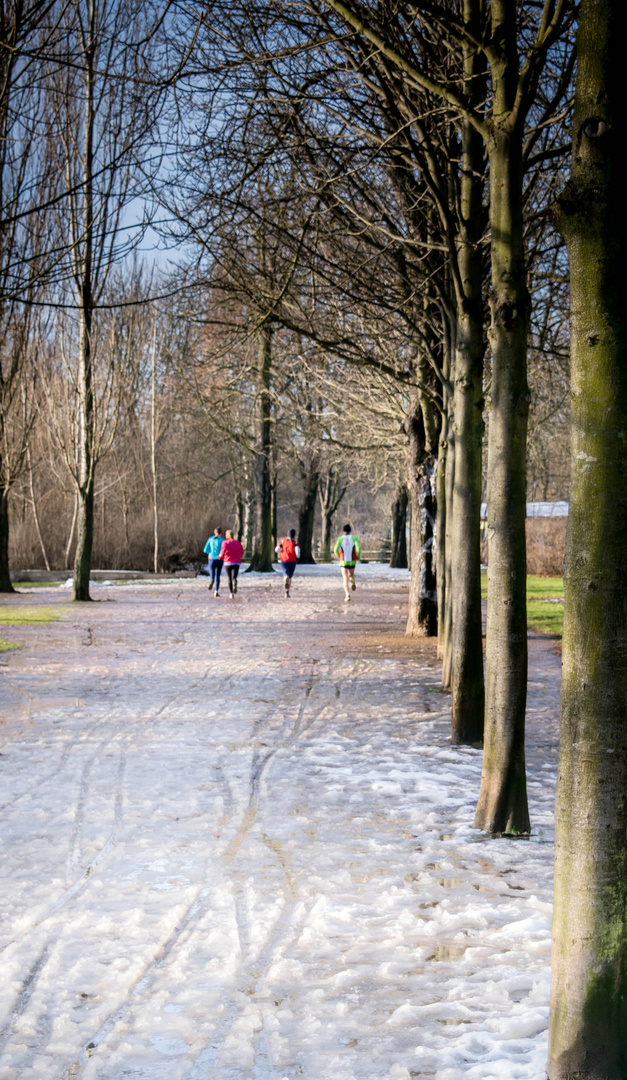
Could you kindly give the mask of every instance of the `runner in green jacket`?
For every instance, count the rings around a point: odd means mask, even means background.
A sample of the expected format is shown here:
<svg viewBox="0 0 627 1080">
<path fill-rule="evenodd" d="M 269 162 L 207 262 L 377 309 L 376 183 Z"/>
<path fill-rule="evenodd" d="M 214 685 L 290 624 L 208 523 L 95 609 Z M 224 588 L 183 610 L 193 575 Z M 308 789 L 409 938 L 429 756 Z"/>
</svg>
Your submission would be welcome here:
<svg viewBox="0 0 627 1080">
<path fill-rule="evenodd" d="M 345 593 L 345 602 L 350 602 L 350 594 L 349 589 L 356 590 L 355 577 L 356 562 L 360 559 L 361 551 L 359 540 L 352 532 L 350 523 L 343 526 L 343 534 L 338 538 L 334 547 L 334 554 L 339 557 Z"/>
</svg>

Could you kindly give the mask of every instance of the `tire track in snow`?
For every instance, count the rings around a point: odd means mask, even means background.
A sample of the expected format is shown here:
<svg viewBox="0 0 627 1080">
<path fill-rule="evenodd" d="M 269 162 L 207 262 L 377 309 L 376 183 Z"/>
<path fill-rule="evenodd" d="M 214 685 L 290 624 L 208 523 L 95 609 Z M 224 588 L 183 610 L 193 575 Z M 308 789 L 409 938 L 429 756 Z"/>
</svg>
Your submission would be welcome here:
<svg viewBox="0 0 627 1080">
<path fill-rule="evenodd" d="M 250 938 L 242 890 L 235 889 L 235 911 L 241 953 L 244 960 L 248 955 L 247 994 L 253 998 L 260 983 L 266 978 L 271 966 L 281 959 L 300 932 L 309 908 L 299 897 L 280 841 L 269 837 L 264 833 L 262 837 L 264 843 L 272 852 L 284 875 L 286 892 L 289 898 L 276 921 L 262 950 L 253 961 L 250 955 Z M 259 808 L 259 788 L 263 772 L 269 761 L 277 752 L 293 743 L 319 720 L 331 705 L 330 701 L 324 702 L 305 723 L 305 712 L 313 690 L 321 683 L 321 673 L 315 675 L 311 676 L 305 688 L 296 719 L 288 735 L 251 769 L 249 816 L 248 831 L 252 828 Z M 193 1066 L 184 1076 L 184 1080 L 205 1080 L 208 1069 L 216 1067 L 226 1040 L 239 1019 L 239 1011 L 233 1005 L 213 1031 L 208 1045 L 199 1055 Z M 263 1027 L 263 1005 L 259 1005 L 262 1029 L 255 1043 L 255 1059 L 253 1075 L 260 1080 L 272 1080 L 276 1077 L 269 1042 Z M 333 683 L 333 699 L 338 698 Z M 289 722 L 284 722 L 284 731 Z"/>
<path fill-rule="evenodd" d="M 112 829 L 105 843 L 83 871 L 41 915 L 28 927 L 15 936 L 0 949 L 0 954 L 5 953 L 11 946 L 20 945 L 37 929 L 54 916 L 71 900 L 75 900 L 86 887 L 94 869 L 109 855 L 116 843 L 122 819 L 123 799 L 123 786 L 126 760 L 125 749 L 121 748 L 115 780 L 114 808 Z M 55 942 L 64 928 L 60 926 L 50 939 L 50 945 Z M 125 741 L 129 741 L 132 736 L 128 735 Z"/>
<path fill-rule="evenodd" d="M 213 880 L 200 890 L 163 945 L 158 956 L 148 964 L 140 977 L 129 991 L 126 1001 L 110 1016 L 106 1018 L 84 1048 L 79 1059 L 72 1062 L 60 1075 L 59 1080 L 72 1080 L 80 1075 L 87 1061 L 122 1021 L 128 1022 L 128 1013 L 139 1004 L 142 996 L 167 963 L 177 947 L 187 942 L 196 925 L 209 911 L 208 902 L 214 890 L 227 875 L 256 819 L 258 807 L 260 781 L 268 764 L 279 750 L 293 743 L 328 707 L 327 701 L 307 723 L 303 723 L 304 714 L 312 691 L 320 676 L 310 676 L 303 693 L 295 721 L 285 718 L 279 729 L 279 740 L 264 756 L 259 756 L 258 748 L 254 749 L 249 784 L 249 800 L 237 830 L 220 857 L 221 866 L 217 866 Z M 223 1036 L 211 1040 L 212 1051 L 218 1054 L 233 1025 L 237 1021 L 236 1017 L 225 1019 Z M 283 927 L 288 921 L 294 905 L 290 905 L 290 911 L 282 913 L 278 925 L 278 936 L 284 934 Z M 226 680 L 234 679 L 238 673 L 250 671 L 246 665 L 241 665 L 241 671 L 230 673 Z M 266 971 L 274 960 L 266 960 Z M 277 944 L 272 951 L 276 953 Z M 262 725 L 254 724 L 257 729 Z M 255 983 L 263 976 L 259 975 Z"/>
</svg>

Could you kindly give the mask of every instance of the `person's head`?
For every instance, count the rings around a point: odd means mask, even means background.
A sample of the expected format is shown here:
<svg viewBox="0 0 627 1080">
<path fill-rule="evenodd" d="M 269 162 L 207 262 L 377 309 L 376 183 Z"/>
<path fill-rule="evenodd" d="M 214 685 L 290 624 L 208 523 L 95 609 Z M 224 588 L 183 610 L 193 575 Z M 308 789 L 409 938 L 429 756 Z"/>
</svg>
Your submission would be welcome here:
<svg viewBox="0 0 627 1080">
<path fill-rule="evenodd" d="M 228 540 L 232 539 L 233 538 L 233 534 L 231 530 L 227 530 L 225 534 L 225 538 Z"/>
<path fill-rule="evenodd" d="M 214 535 L 216 536 L 220 536 L 222 531 L 220 527 L 216 527 L 214 530 Z"/>
<path fill-rule="evenodd" d="M 289 539 L 294 540 L 296 537 L 296 530 L 292 528 L 292 529 L 289 530 L 288 535 Z"/>
<path fill-rule="evenodd" d="M 343 526 L 343 532 L 346 534 L 350 534 L 352 530 L 351 529 L 351 525 L 348 523 Z"/>
</svg>

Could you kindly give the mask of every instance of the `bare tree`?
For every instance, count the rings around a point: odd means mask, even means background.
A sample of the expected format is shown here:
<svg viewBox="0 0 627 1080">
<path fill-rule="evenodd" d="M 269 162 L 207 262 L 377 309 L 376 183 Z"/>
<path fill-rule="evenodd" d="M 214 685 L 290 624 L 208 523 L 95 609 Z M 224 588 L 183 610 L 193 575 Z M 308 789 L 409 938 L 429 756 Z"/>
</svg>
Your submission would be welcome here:
<svg viewBox="0 0 627 1080">
<path fill-rule="evenodd" d="M 152 41 L 152 10 L 136 0 L 69 0 L 63 18 L 64 40 L 49 63 L 49 93 L 54 116 L 55 163 L 64 178 L 66 190 L 65 202 L 58 206 L 58 231 L 69 235 L 70 243 L 60 269 L 61 280 L 57 290 L 58 303 L 75 303 L 79 325 L 66 357 L 71 373 L 77 422 L 73 460 L 67 459 L 76 487 L 78 510 L 73 599 L 89 600 L 89 578 L 92 559 L 95 470 L 103 446 L 98 427 L 94 342 L 96 313 L 104 298 L 112 269 L 139 242 L 145 222 L 129 222 L 130 205 L 141 191 L 141 159 L 155 130 L 159 91 L 152 91 L 146 72 Z"/>
<path fill-rule="evenodd" d="M 558 202 L 558 222 L 568 242 L 571 272 L 572 395 L 571 502 L 567 544 L 560 752 L 556 806 L 555 897 L 548 1076 L 553 1080 L 579 1076 L 597 1080 L 618 1080 L 626 1075 L 627 979 L 627 857 L 625 839 L 627 824 L 627 744 L 624 712 L 627 693 L 627 585 L 625 575 L 627 552 L 627 490 L 625 486 L 627 413 L 627 333 L 623 287 L 627 229 L 624 211 L 623 149 L 627 128 L 624 105 L 623 50 L 624 8 L 615 0 L 582 0 L 577 42 L 578 56 L 571 178 Z"/>
</svg>

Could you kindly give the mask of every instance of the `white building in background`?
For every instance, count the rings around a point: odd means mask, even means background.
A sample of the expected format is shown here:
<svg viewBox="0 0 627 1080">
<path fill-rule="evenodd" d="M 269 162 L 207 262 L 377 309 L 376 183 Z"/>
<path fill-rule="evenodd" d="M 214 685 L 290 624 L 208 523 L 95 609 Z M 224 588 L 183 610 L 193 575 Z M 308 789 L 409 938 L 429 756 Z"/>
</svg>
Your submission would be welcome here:
<svg viewBox="0 0 627 1080">
<path fill-rule="evenodd" d="M 529 518 L 542 517 L 549 517 L 556 518 L 567 517 L 569 512 L 569 505 L 568 501 L 558 501 L 554 502 L 528 502 L 526 505 L 526 515 Z M 487 519 L 487 503 L 481 503 L 481 520 Z"/>
</svg>

